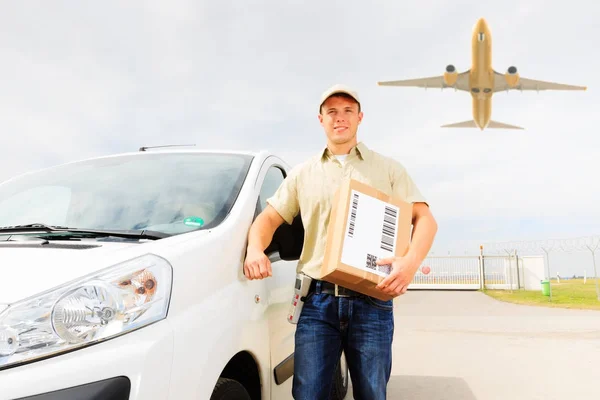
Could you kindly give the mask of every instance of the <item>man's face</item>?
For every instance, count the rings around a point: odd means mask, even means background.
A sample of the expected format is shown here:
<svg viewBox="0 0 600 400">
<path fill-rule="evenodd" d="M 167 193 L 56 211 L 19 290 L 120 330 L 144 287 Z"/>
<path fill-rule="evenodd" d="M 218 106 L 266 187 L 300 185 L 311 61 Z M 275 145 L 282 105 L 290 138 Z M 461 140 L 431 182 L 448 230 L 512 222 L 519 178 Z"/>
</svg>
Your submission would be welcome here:
<svg viewBox="0 0 600 400">
<path fill-rule="evenodd" d="M 319 120 L 324 129 L 328 139 L 331 143 L 338 144 L 343 144 L 348 142 L 354 140 L 358 127 L 363 117 L 363 113 L 359 111 L 359 106 L 353 99 L 335 95 L 328 98 L 322 106 Z"/>
</svg>

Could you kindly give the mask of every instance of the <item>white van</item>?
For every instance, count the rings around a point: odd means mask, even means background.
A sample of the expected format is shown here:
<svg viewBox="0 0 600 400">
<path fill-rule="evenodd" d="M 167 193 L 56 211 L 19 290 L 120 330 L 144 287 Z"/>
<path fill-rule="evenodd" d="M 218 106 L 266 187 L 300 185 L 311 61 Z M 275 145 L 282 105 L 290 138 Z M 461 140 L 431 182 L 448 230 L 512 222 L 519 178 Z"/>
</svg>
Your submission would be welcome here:
<svg viewBox="0 0 600 400">
<path fill-rule="evenodd" d="M 84 160 L 21 175 L 0 184 L 0 399 L 113 399 L 117 400 L 188 399 L 291 399 L 295 327 L 286 320 L 294 289 L 296 264 L 303 244 L 303 227 L 298 217 L 293 225 L 282 224 L 268 250 L 274 273 L 269 279 L 249 281 L 242 272 L 249 226 L 284 179 L 290 167 L 280 158 L 267 152 L 253 153 L 162 149 L 149 151 L 143 148 L 136 152 Z M 335 400 L 344 398 L 348 387 L 348 370 L 342 354 L 333 387 Z"/>
</svg>

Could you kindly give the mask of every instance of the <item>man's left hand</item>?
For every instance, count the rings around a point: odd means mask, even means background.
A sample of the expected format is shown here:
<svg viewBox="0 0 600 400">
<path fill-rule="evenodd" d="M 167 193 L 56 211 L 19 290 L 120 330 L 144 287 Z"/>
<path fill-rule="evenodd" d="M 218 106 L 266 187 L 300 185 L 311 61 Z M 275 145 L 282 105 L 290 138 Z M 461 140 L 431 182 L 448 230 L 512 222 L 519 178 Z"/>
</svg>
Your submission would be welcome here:
<svg viewBox="0 0 600 400">
<path fill-rule="evenodd" d="M 387 265 L 391 264 L 392 270 L 391 272 L 376 288 L 386 294 L 396 297 L 405 293 L 414 276 L 420 265 L 420 264 L 414 257 L 408 256 L 403 257 L 391 257 L 377 260 L 376 265 Z"/>
</svg>

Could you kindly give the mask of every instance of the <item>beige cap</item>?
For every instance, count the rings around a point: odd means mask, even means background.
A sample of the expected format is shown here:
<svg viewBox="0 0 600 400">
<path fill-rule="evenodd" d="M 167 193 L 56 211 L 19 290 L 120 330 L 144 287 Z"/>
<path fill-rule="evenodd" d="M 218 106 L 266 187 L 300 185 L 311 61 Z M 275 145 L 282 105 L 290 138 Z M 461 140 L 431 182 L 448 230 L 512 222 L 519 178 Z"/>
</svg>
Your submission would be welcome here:
<svg viewBox="0 0 600 400">
<path fill-rule="evenodd" d="M 341 84 L 336 84 L 328 89 L 322 94 L 321 98 L 321 102 L 319 108 L 320 108 L 327 99 L 334 94 L 339 93 L 344 93 L 349 95 L 352 97 L 360 104 L 358 93 L 354 90 L 345 85 Z"/>
</svg>

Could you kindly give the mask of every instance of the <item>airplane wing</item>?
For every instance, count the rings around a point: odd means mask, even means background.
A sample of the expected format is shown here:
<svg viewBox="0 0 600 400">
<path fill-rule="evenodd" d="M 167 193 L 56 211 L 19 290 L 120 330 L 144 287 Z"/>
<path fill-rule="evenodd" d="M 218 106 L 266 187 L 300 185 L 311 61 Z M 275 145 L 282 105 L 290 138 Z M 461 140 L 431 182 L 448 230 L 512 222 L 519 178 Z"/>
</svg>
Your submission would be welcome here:
<svg viewBox="0 0 600 400">
<path fill-rule="evenodd" d="M 470 70 L 458 74 L 457 79 L 454 85 L 450 86 L 445 83 L 443 75 L 437 76 L 413 79 L 390 81 L 380 81 L 376 83 L 380 86 L 396 86 L 407 87 L 434 88 L 454 88 L 458 90 L 470 91 L 469 84 L 469 74 Z"/>
<path fill-rule="evenodd" d="M 549 90 L 585 90 L 588 88 L 584 86 L 577 86 L 536 80 L 520 77 L 519 80 L 518 85 L 514 87 L 510 87 L 504 78 L 504 75 L 494 70 L 495 76 L 494 92 L 513 90 L 530 90 L 534 91 Z"/>
</svg>

